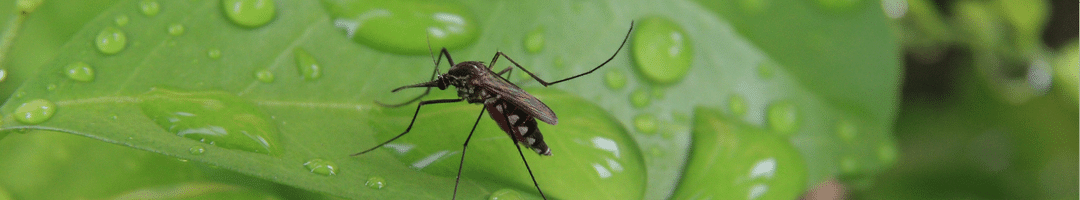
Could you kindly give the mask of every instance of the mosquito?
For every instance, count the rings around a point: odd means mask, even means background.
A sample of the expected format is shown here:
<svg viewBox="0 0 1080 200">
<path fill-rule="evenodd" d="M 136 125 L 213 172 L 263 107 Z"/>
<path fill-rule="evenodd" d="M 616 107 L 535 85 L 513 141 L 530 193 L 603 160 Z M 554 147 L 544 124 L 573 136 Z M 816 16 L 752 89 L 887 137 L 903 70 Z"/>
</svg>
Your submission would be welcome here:
<svg viewBox="0 0 1080 200">
<path fill-rule="evenodd" d="M 551 82 L 545 81 L 523 67 L 501 51 L 497 51 L 488 66 L 479 61 L 467 61 L 459 63 L 454 62 L 446 48 L 442 48 L 437 59 L 431 54 L 435 67 L 430 81 L 396 88 L 391 91 L 395 92 L 409 88 L 427 88 L 422 94 L 406 102 L 398 104 L 388 104 L 376 103 L 388 107 L 398 107 L 410 104 L 419 100 L 430 92 L 431 88 L 436 87 L 440 90 L 444 90 L 453 85 L 458 91 L 458 98 L 450 99 L 441 99 L 420 101 L 408 126 L 402 133 L 384 142 L 369 149 L 350 155 L 355 156 L 367 153 L 385 145 L 409 133 L 415 122 L 421 107 L 432 104 L 451 103 L 465 101 L 471 104 L 484 104 L 479 115 L 463 145 L 454 191 L 455 200 L 465 155 L 468 144 L 485 110 L 488 114 L 510 138 L 515 145 L 538 192 L 545 200 L 546 197 L 539 186 L 519 145 L 525 145 L 540 155 L 551 156 L 551 151 L 546 144 L 540 131 L 537 127 L 536 119 L 554 126 L 558 120 L 553 111 L 541 101 L 526 92 L 502 76 L 513 70 L 511 66 L 497 73 L 491 70 L 501 56 L 511 62 L 545 87 L 580 77 L 592 73 L 612 60 L 625 45 L 633 28 L 633 21 L 631 21 L 630 28 L 619 47 L 613 55 L 601 64 L 586 72 L 560 80 Z M 447 73 L 441 75 L 437 67 L 444 56 L 451 66 Z"/>
</svg>

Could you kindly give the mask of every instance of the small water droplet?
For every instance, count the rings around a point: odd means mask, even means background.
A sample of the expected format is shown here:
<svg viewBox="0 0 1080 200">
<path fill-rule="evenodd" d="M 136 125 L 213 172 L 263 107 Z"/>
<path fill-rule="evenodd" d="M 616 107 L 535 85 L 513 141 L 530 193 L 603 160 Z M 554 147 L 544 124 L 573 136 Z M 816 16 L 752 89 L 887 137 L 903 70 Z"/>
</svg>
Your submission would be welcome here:
<svg viewBox="0 0 1080 200">
<path fill-rule="evenodd" d="M 848 156 L 843 157 L 840 162 L 840 167 L 841 173 L 848 175 L 852 175 L 858 173 L 859 169 L 858 162 L 855 158 Z"/>
<path fill-rule="evenodd" d="M 261 70 L 255 73 L 255 77 L 260 81 L 266 83 L 270 83 L 274 81 L 274 76 L 272 72 L 264 69 L 265 70 Z"/>
<path fill-rule="evenodd" d="M 49 84 L 46 86 L 46 90 L 48 91 L 52 91 L 56 90 L 58 86 L 55 84 Z"/>
<path fill-rule="evenodd" d="M 664 90 L 666 89 L 662 88 L 653 88 L 651 91 L 651 98 L 659 100 L 663 99 L 665 95 Z"/>
<path fill-rule="evenodd" d="M 543 50 L 544 44 L 544 33 L 542 27 L 532 31 L 527 34 L 523 40 L 523 44 L 525 48 L 527 53 L 537 53 Z"/>
<path fill-rule="evenodd" d="M 317 174 L 324 175 L 324 176 L 335 175 L 337 167 L 333 162 L 321 159 L 316 158 L 308 161 L 303 164 L 310 172 Z"/>
<path fill-rule="evenodd" d="M 205 152 L 205 148 L 201 146 L 193 146 L 189 148 L 189 153 L 193 155 L 201 155 Z"/>
<path fill-rule="evenodd" d="M 386 186 L 386 182 L 384 178 L 377 176 L 373 176 L 368 179 L 365 183 L 366 186 L 373 189 L 381 189 L 385 187 Z"/>
<path fill-rule="evenodd" d="M 207 51 L 207 53 L 208 57 L 212 59 L 217 59 L 221 58 L 222 54 L 221 50 L 217 48 L 212 48 Z"/>
<path fill-rule="evenodd" d="M 771 129 L 781 134 L 789 134 L 795 132 L 799 124 L 799 116 L 795 105 L 789 101 L 778 101 L 769 106 L 767 112 L 768 124 Z"/>
<path fill-rule="evenodd" d="M 605 75 L 604 79 L 606 84 L 608 88 L 617 90 L 622 88 L 626 86 L 627 82 L 627 77 L 622 70 L 609 70 Z"/>
<path fill-rule="evenodd" d="M 745 115 L 748 109 L 747 103 L 746 100 L 739 95 L 735 94 L 733 94 L 729 96 L 728 101 L 728 108 L 729 112 L 735 116 L 741 117 L 741 116 Z"/>
<path fill-rule="evenodd" d="M 757 74 L 759 78 L 763 80 L 767 80 L 774 76 L 775 65 L 768 61 L 761 61 L 763 62 L 759 62 L 758 66 L 756 68 Z"/>
<path fill-rule="evenodd" d="M 646 88 L 639 88 L 630 93 L 630 98 L 631 104 L 636 108 L 641 108 L 646 106 L 650 103 L 651 99 L 650 98 L 650 94 Z"/>
<path fill-rule="evenodd" d="M 345 31 L 348 37 L 359 43 L 381 51 L 406 54 L 428 55 L 428 46 L 441 47 L 452 49 L 463 47 L 475 41 L 479 34 L 478 22 L 472 16 L 472 12 L 466 7 L 456 4 L 440 1 L 373 1 L 361 4 L 335 3 L 330 3 L 331 13 L 336 17 L 334 24 Z"/>
<path fill-rule="evenodd" d="M 247 27 L 258 27 L 266 24 L 274 18 L 276 12 L 275 9 L 275 2 L 272 0 L 222 0 L 222 7 L 226 15 L 233 23 Z"/>
<path fill-rule="evenodd" d="M 7 70 L 5 69 L 0 69 L 0 82 L 4 82 L 2 81 L 6 80 Z"/>
<path fill-rule="evenodd" d="M 121 27 L 126 25 L 129 21 L 129 17 L 126 15 L 119 15 L 114 18 L 114 22 L 116 25 Z"/>
<path fill-rule="evenodd" d="M 178 158 L 176 159 L 180 162 L 189 162 L 189 160 L 180 158 Z"/>
<path fill-rule="evenodd" d="M 853 10 L 860 4 L 862 0 L 816 0 L 818 7 L 828 11 L 837 12 L 844 12 L 848 11 Z"/>
<path fill-rule="evenodd" d="M 15 113 L 14 118 L 18 121 L 22 123 L 29 124 L 38 124 L 46 121 L 51 118 L 56 111 L 56 106 L 53 102 L 43 99 L 35 99 L 30 101 L 23 103 L 15 109 Z"/>
<path fill-rule="evenodd" d="M 489 200 L 520 200 L 524 199 L 521 194 L 517 191 L 513 189 L 507 188 L 503 188 L 491 193 Z"/>
<path fill-rule="evenodd" d="M 638 114 L 633 119 L 636 130 L 640 132 L 650 134 L 655 133 L 659 125 L 655 116 L 646 114 Z"/>
<path fill-rule="evenodd" d="M 167 31 L 170 35 L 177 36 L 179 36 L 183 34 L 185 30 L 185 27 L 181 24 L 175 23 L 168 26 Z"/>
<path fill-rule="evenodd" d="M 631 54 L 636 64 L 637 71 L 649 80 L 657 83 L 666 84 L 674 83 L 682 79 L 689 71 L 693 53 L 690 40 L 685 32 L 680 26 L 666 18 L 654 17 L 649 17 L 642 20 L 632 36 Z"/>
<path fill-rule="evenodd" d="M 267 114 L 248 100 L 239 97 L 232 93 L 216 91 L 183 92 L 157 88 L 151 90 L 138 96 L 140 108 L 143 114 L 167 131 L 182 137 L 225 148 L 241 150 L 272 155 L 279 155 L 283 152 L 279 137 L 279 131 Z"/>
<path fill-rule="evenodd" d="M 318 79 L 321 75 L 321 67 L 315 59 L 315 58 L 302 49 L 296 48 L 294 52 L 295 57 L 297 66 L 301 76 L 306 80 L 313 80 Z"/>
<path fill-rule="evenodd" d="M 139 6 L 140 10 L 141 13 L 147 16 L 154 16 L 160 12 L 160 4 L 155 0 L 144 0 L 139 2 Z"/>
<path fill-rule="evenodd" d="M 837 135 L 844 141 L 848 142 L 852 142 L 856 136 L 858 132 L 857 128 L 855 124 L 848 120 L 841 120 L 837 122 L 835 129 Z"/>
<path fill-rule="evenodd" d="M 126 38 L 125 33 L 118 29 L 113 27 L 106 27 L 99 32 L 94 43 L 99 51 L 107 55 L 111 55 L 119 52 L 125 48 L 126 44 Z"/>
<path fill-rule="evenodd" d="M 95 75 L 93 70 L 87 63 L 83 62 L 76 62 L 68 65 L 64 68 L 64 72 L 66 76 L 70 79 L 83 82 L 88 82 L 93 81 Z"/>
</svg>

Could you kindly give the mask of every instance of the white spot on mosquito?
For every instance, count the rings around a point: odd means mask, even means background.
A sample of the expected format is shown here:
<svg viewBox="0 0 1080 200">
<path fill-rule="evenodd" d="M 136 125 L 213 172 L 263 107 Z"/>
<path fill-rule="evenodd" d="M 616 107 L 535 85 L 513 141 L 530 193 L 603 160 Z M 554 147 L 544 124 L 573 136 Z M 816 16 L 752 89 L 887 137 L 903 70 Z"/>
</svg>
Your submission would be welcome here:
<svg viewBox="0 0 1080 200">
<path fill-rule="evenodd" d="M 450 154 L 450 151 L 444 150 L 443 150 L 430 155 L 418 161 L 414 162 L 411 166 L 418 169 L 422 169 L 426 167 L 436 161 Z"/>
<path fill-rule="evenodd" d="M 608 178 L 612 176 L 612 173 L 606 168 L 603 165 L 595 163 L 592 165 L 597 172 L 600 178 Z"/>
<path fill-rule="evenodd" d="M 528 129 L 528 127 L 524 126 L 519 126 L 518 129 L 520 134 L 524 134 L 527 133 Z"/>
<path fill-rule="evenodd" d="M 526 137 L 525 140 L 527 143 L 527 144 L 531 146 L 532 145 L 536 142 L 536 139 L 531 137 Z"/>
<path fill-rule="evenodd" d="M 502 112 L 503 112 L 503 105 L 501 104 L 497 105 L 495 107 L 497 111 Z"/>
<path fill-rule="evenodd" d="M 509 123 L 513 124 L 517 123 L 517 122 L 519 118 L 517 115 L 509 115 L 508 118 Z"/>
<path fill-rule="evenodd" d="M 608 151 L 612 153 L 613 153 L 616 158 L 620 157 L 620 152 L 618 148 L 618 145 L 612 140 L 607 138 L 599 137 L 593 137 L 592 142 L 594 147 L 599 149 Z"/>
</svg>

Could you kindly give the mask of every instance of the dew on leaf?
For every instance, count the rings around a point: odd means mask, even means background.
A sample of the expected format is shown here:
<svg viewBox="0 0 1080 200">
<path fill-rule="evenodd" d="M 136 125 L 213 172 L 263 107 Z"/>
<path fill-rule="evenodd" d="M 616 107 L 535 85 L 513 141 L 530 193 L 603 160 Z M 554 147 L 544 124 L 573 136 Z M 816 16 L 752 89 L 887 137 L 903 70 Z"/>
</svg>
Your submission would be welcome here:
<svg viewBox="0 0 1080 200">
<path fill-rule="evenodd" d="M 126 44 L 126 37 L 125 33 L 118 29 L 113 27 L 106 27 L 99 32 L 97 36 L 95 41 L 95 45 L 99 51 L 105 54 L 110 55 L 115 54 L 119 52 L 125 48 Z"/>
<path fill-rule="evenodd" d="M 641 87 L 643 88 L 638 88 L 631 92 L 630 97 L 630 101 L 633 107 L 638 108 L 642 108 L 646 106 L 650 103 L 651 99 L 650 92 L 649 94 L 648 89 Z"/>
<path fill-rule="evenodd" d="M 648 17 L 639 21 L 641 21 L 631 38 L 631 52 L 637 71 L 641 73 L 647 79 L 656 83 L 665 84 L 670 84 L 682 80 L 687 74 L 690 68 L 693 53 L 690 40 L 682 27 L 666 18 L 654 17 Z"/>
<path fill-rule="evenodd" d="M 655 116 L 647 114 L 638 114 L 633 119 L 634 126 L 637 131 L 643 133 L 651 134 L 656 133 L 659 125 Z"/>
<path fill-rule="evenodd" d="M 365 183 L 366 186 L 372 189 L 381 189 L 385 187 L 386 185 L 386 181 L 384 178 L 377 176 L 373 176 L 368 179 Z"/>
<path fill-rule="evenodd" d="M 201 146 L 193 146 L 189 148 L 189 153 L 193 155 L 201 155 L 205 152 L 205 148 Z"/>
<path fill-rule="evenodd" d="M 453 49 L 465 46 L 475 41 L 479 34 L 478 21 L 471 16 L 471 11 L 460 5 L 436 1 L 365 1 L 357 3 L 331 3 L 330 9 L 335 18 L 334 24 L 345 31 L 348 36 L 358 43 L 382 51 L 405 54 L 422 55 L 428 54 L 428 46 L 439 47 Z"/>
<path fill-rule="evenodd" d="M 257 71 L 255 74 L 256 79 L 262 82 L 266 83 L 270 83 L 274 81 L 274 76 L 272 72 L 264 69 L 264 70 Z"/>
<path fill-rule="evenodd" d="M 796 131 L 799 125 L 800 119 L 796 105 L 789 101 L 777 101 L 768 106 L 767 111 L 767 123 L 770 128 L 778 133 L 787 135 Z"/>
<path fill-rule="evenodd" d="M 222 54 L 221 50 L 217 48 L 212 48 L 207 51 L 207 56 L 212 59 L 217 59 L 221 58 Z"/>
<path fill-rule="evenodd" d="M 604 79 L 607 87 L 614 90 L 621 89 L 626 86 L 627 82 L 627 77 L 622 70 L 610 70 L 605 74 Z"/>
<path fill-rule="evenodd" d="M 200 91 L 194 92 L 176 91 L 159 88 L 153 88 L 148 92 L 139 95 L 139 105 L 143 114 L 150 118 L 158 125 L 167 131 L 182 137 L 225 148 L 274 155 L 279 155 L 283 152 L 279 137 L 279 130 L 268 116 L 251 102 L 230 93 L 219 91 Z"/>
<path fill-rule="evenodd" d="M 275 2 L 272 0 L 221 0 L 222 7 L 227 18 L 235 24 L 251 28 L 262 26 L 271 21 L 275 15 Z"/>
<path fill-rule="evenodd" d="M 7 70 L 5 69 L 0 68 L 0 82 L 4 82 L 2 81 L 6 80 Z"/>
<path fill-rule="evenodd" d="M 532 31 L 527 34 L 523 40 L 523 45 L 525 48 L 526 52 L 535 54 L 543 50 L 544 46 L 544 30 L 539 28 Z"/>
<path fill-rule="evenodd" d="M 89 82 L 94 80 L 95 75 L 92 67 L 90 67 L 87 63 L 83 62 L 77 62 L 67 65 L 64 69 L 64 74 L 70 79 L 83 82 Z"/>
<path fill-rule="evenodd" d="M 170 35 L 177 36 L 179 36 L 183 34 L 185 30 L 185 27 L 181 24 L 175 23 L 168 26 L 167 31 Z"/>
<path fill-rule="evenodd" d="M 140 12 L 145 15 L 148 16 L 153 16 L 157 15 L 160 11 L 160 4 L 155 0 L 143 0 L 138 3 L 139 4 Z"/>
<path fill-rule="evenodd" d="M 38 124 L 46 121 L 52 117 L 55 113 L 57 109 L 55 104 L 49 100 L 41 99 L 35 99 L 30 101 L 23 103 L 15 109 L 15 113 L 14 118 L 19 122 L 27 124 Z"/>
<path fill-rule="evenodd" d="M 337 169 L 336 164 L 330 161 L 316 158 L 317 159 L 312 159 L 308 161 L 303 164 L 310 172 L 326 176 L 335 175 Z"/>
<path fill-rule="evenodd" d="M 317 62 L 315 58 L 304 50 L 298 48 L 294 50 L 294 55 L 296 62 L 298 71 L 303 79 L 308 80 L 313 80 L 317 79 L 321 77 L 322 69 L 321 65 Z"/>
<path fill-rule="evenodd" d="M 122 15 L 119 15 L 114 18 L 114 22 L 116 25 L 121 27 L 126 25 L 130 20 L 128 16 L 126 15 L 120 14 Z"/>
</svg>

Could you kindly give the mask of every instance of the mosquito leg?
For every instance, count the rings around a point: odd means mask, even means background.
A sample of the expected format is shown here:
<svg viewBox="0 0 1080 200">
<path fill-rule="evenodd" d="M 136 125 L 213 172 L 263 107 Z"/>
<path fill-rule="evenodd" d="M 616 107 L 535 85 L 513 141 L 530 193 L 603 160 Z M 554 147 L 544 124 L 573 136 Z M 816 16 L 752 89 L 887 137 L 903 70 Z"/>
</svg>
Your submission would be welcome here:
<svg viewBox="0 0 1080 200">
<path fill-rule="evenodd" d="M 432 58 L 435 66 L 432 74 L 429 81 L 433 81 L 437 76 L 440 73 L 438 69 L 439 64 L 445 55 L 446 58 L 452 67 L 455 64 L 447 50 L 448 49 L 442 48 L 439 55 L 438 59 Z M 374 102 L 380 106 L 387 107 L 399 107 L 410 104 L 419 100 L 430 92 L 431 88 L 426 88 L 424 92 L 416 97 L 405 102 L 396 104 L 387 104 L 377 101 Z M 429 45 L 429 53 L 430 51 L 430 43 Z"/>
<path fill-rule="evenodd" d="M 494 65 L 500 55 L 508 60 L 516 66 L 528 74 L 534 79 L 541 83 L 544 87 L 551 85 L 583 76 L 592 73 L 612 60 L 625 45 L 633 28 L 633 20 L 631 23 L 630 29 L 624 38 L 623 42 L 622 42 L 617 50 L 612 56 L 602 63 L 596 67 L 586 72 L 573 76 L 563 79 L 551 82 L 544 81 L 531 72 L 524 68 L 519 64 L 508 56 L 501 52 L 497 52 L 492 60 L 491 64 Z"/>
<path fill-rule="evenodd" d="M 456 180 L 455 179 L 455 184 L 454 193 L 452 198 L 456 200 L 456 194 L 460 180 L 461 173 L 464 160 L 465 153 L 467 149 L 468 144 L 471 139 L 471 137 L 475 131 L 476 128 L 483 115 L 486 108 L 487 107 L 483 107 L 480 112 L 480 114 L 477 119 L 474 123 L 474 125 L 463 145 L 461 156 L 461 159 L 459 163 L 459 168 Z"/>
<path fill-rule="evenodd" d="M 538 185 L 532 171 L 528 164 L 528 163 L 523 154 L 521 150 L 520 146 L 518 146 L 517 141 L 516 142 L 512 136 L 511 140 L 517 148 L 522 159 L 531 177 L 534 184 L 534 185 L 540 194 L 542 198 L 546 200 L 546 197 Z"/>
<path fill-rule="evenodd" d="M 401 137 L 409 132 L 413 126 L 417 117 L 421 107 L 428 104 L 450 103 L 463 101 L 463 99 L 440 99 L 436 100 L 421 101 L 418 105 L 417 108 L 406 130 L 402 133 L 396 136 L 391 139 L 384 142 L 371 148 L 358 153 L 352 154 L 349 156 L 356 156 L 364 154 L 374 150 L 387 144 Z"/>
</svg>

